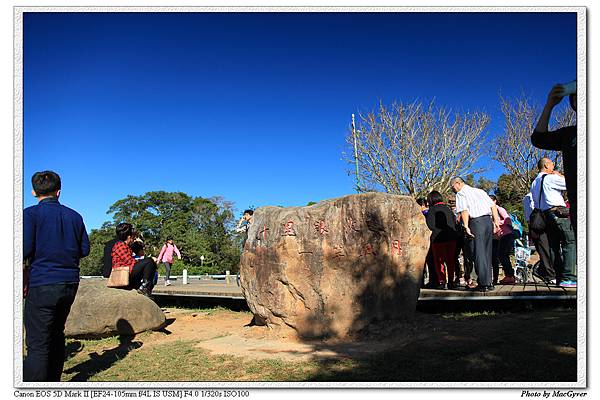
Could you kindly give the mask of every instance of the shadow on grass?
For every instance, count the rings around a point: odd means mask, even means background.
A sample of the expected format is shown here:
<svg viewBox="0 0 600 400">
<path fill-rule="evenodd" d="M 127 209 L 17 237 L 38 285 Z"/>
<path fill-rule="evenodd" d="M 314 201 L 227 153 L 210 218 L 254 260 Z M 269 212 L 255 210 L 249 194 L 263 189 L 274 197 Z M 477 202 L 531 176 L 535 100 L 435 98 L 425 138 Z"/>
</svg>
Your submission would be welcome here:
<svg viewBox="0 0 600 400">
<path fill-rule="evenodd" d="M 85 382 L 98 373 L 109 368 L 118 361 L 126 357 L 130 351 L 141 347 L 142 343 L 138 341 L 132 341 L 135 337 L 134 331 L 128 321 L 121 319 L 117 322 L 117 330 L 122 333 L 119 337 L 119 345 L 113 349 L 105 350 L 100 354 L 93 352 L 89 354 L 90 359 L 64 371 L 65 374 L 70 374 L 77 373 L 69 380 L 76 382 Z M 71 352 L 71 357 L 82 349 L 81 342 L 73 342 L 66 351 Z M 81 347 L 77 348 L 77 343 Z"/>
<path fill-rule="evenodd" d="M 65 360 L 67 360 L 73 357 L 77 354 L 82 351 L 84 347 L 82 343 L 79 341 L 73 341 L 68 343 L 67 343 L 65 347 Z"/>
<path fill-rule="evenodd" d="M 315 351 L 327 351 L 336 353 L 338 357 L 317 361 L 319 369 L 306 380 L 314 381 L 399 382 L 577 382 L 576 329 L 576 314 L 574 310 L 546 310 L 541 312 L 479 316 L 455 319 L 432 315 L 418 315 L 415 323 L 382 328 L 384 334 L 379 336 L 379 340 L 399 343 L 386 350 L 373 355 L 358 354 L 355 347 L 343 343 L 333 345 L 315 344 Z"/>
</svg>

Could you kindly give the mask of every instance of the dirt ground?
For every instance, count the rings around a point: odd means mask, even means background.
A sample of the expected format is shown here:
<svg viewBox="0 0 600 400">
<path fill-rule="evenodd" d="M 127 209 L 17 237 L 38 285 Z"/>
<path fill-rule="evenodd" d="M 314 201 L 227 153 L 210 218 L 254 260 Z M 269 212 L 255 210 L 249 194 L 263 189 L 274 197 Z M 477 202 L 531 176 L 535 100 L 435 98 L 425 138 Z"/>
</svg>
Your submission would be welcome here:
<svg viewBox="0 0 600 400">
<path fill-rule="evenodd" d="M 271 328 L 264 326 L 249 326 L 253 316 L 249 313 L 221 311 L 217 315 L 207 312 L 197 312 L 173 308 L 163 308 L 170 324 L 165 328 L 165 332 L 154 332 L 148 337 L 144 339 L 144 346 L 150 347 L 177 341 L 193 341 L 198 342 L 197 346 L 209 351 L 214 354 L 225 354 L 255 359 L 279 358 L 288 361 L 306 361 L 317 358 L 358 357 L 371 355 L 385 350 L 388 345 L 371 341 L 366 341 L 358 343 L 345 343 L 334 340 L 309 342 L 299 340 L 290 330 Z"/>
<path fill-rule="evenodd" d="M 362 358 L 381 353 L 436 336 L 444 340 L 470 341 L 477 339 L 464 334 L 465 325 L 484 337 L 496 337 L 503 330 L 511 332 L 511 327 L 523 327 L 531 322 L 532 317 L 530 313 L 499 314 L 490 316 L 482 315 L 465 318 L 444 318 L 434 314 L 417 313 L 414 321 L 402 325 L 400 330 L 398 325 L 373 326 L 370 332 L 359 340 L 351 341 L 342 341 L 333 339 L 314 341 L 299 340 L 290 330 L 270 328 L 263 326 L 248 326 L 253 316 L 249 313 L 224 310 L 216 312 L 201 312 L 172 308 L 163 308 L 169 323 L 163 332 L 153 332 L 143 340 L 145 346 L 150 347 L 176 341 L 195 341 L 197 346 L 216 355 L 225 354 L 255 359 L 279 358 L 286 361 L 304 361 L 329 358 Z M 559 311 L 549 310 L 534 313 L 540 322 L 532 324 L 533 329 L 540 329 L 540 334 L 552 323 L 574 317 L 574 312 L 566 310 Z M 562 339 L 552 345 L 559 352 L 575 353 L 575 343 L 566 343 Z M 369 337 L 378 338 L 370 341 Z"/>
</svg>

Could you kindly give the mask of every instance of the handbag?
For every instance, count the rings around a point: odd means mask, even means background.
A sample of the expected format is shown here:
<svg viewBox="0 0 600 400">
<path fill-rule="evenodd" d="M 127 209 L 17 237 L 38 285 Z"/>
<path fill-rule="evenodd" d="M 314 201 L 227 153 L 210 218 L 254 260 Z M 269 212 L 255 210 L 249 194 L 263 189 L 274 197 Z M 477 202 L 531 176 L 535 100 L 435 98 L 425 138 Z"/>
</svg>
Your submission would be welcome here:
<svg viewBox="0 0 600 400">
<path fill-rule="evenodd" d="M 117 267 L 112 270 L 108 279 L 107 283 L 107 287 L 112 288 L 121 288 L 129 286 L 129 273 L 130 275 L 129 267 L 126 266 L 122 267 Z"/>
<path fill-rule="evenodd" d="M 546 221 L 542 210 L 538 208 L 534 208 L 530 216 L 529 225 L 531 229 L 538 232 L 543 232 L 546 228 Z M 543 192 L 543 181 L 547 174 L 542 177 L 542 180 L 540 186 L 540 194 L 538 200 L 538 205 L 541 205 L 541 200 Z"/>
</svg>

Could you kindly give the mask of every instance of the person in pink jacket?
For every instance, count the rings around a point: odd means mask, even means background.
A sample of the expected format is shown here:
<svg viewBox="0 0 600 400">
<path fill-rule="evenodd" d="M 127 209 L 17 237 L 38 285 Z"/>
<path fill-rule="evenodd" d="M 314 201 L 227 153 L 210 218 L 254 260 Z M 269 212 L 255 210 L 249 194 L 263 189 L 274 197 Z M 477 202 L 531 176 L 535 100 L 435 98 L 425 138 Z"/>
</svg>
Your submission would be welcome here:
<svg viewBox="0 0 600 400">
<path fill-rule="evenodd" d="M 178 259 L 181 259 L 181 255 L 179 250 L 174 244 L 172 237 L 168 236 L 158 256 L 157 263 L 163 263 L 165 267 L 166 272 L 165 279 L 165 286 L 171 285 L 170 278 L 170 272 L 173 261 L 173 252 L 177 255 Z"/>
<path fill-rule="evenodd" d="M 497 198 L 494 194 L 489 196 L 497 207 L 500 224 L 500 230 L 494 235 L 493 242 L 492 257 L 493 279 L 493 285 L 498 284 L 499 268 L 501 263 L 505 277 L 499 281 L 500 284 L 515 284 L 516 280 L 512 263 L 509 256 L 514 253 L 515 240 L 513 230 L 511 218 L 505 209 L 497 204 Z"/>
</svg>

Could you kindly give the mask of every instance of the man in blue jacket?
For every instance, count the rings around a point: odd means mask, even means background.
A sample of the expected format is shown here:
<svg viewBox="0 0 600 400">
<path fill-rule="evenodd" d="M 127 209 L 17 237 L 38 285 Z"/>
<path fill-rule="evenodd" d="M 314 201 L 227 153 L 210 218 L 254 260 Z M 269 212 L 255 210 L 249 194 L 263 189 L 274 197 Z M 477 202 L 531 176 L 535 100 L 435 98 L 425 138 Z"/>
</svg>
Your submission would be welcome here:
<svg viewBox="0 0 600 400">
<path fill-rule="evenodd" d="M 79 260 L 89 254 L 90 245 L 82 217 L 75 211 L 59 203 L 61 188 L 60 176 L 52 171 L 36 172 L 32 177 L 33 195 L 40 201 L 37 205 L 26 208 L 23 212 L 23 256 L 26 267 L 24 275 L 24 294 L 25 298 L 24 315 L 27 354 L 23 364 L 23 381 L 60 381 L 64 362 L 65 343 L 64 328 L 79 285 Z"/>
</svg>

